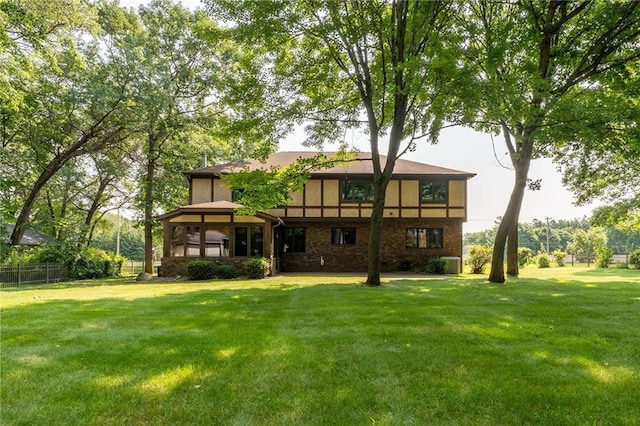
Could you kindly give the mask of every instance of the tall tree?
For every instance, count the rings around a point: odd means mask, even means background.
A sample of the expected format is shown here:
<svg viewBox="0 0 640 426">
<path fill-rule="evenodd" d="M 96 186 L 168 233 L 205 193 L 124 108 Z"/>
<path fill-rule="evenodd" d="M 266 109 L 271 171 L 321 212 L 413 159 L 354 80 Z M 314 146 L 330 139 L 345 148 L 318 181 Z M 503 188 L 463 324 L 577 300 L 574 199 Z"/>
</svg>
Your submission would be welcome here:
<svg viewBox="0 0 640 426">
<path fill-rule="evenodd" d="M 263 1 L 206 0 L 210 13 L 234 27 L 236 37 L 241 38 L 260 53 L 265 66 L 262 76 L 273 97 L 274 114 L 283 120 L 307 126 L 307 144 L 321 147 L 323 143 L 340 141 L 345 130 L 362 128 L 368 134 L 372 156 L 374 193 L 369 244 L 367 285 L 380 286 L 380 243 L 383 221 L 385 192 L 397 159 L 414 148 L 421 139 L 435 141 L 455 97 L 447 96 L 454 86 L 451 81 L 456 74 L 456 41 L 453 34 L 451 17 L 458 5 L 452 2 L 399 0 L 387 1 L 309 1 L 303 0 L 287 2 Z M 386 153 L 386 162 L 381 159 Z"/>
<path fill-rule="evenodd" d="M 583 100 L 595 98 L 607 90 L 601 83 L 603 76 L 619 71 L 640 57 L 640 2 L 558 1 L 553 0 L 502 2 L 480 0 L 468 4 L 468 12 L 463 23 L 468 35 L 466 55 L 478 68 L 480 103 L 482 107 L 476 127 L 485 130 L 501 131 L 514 168 L 515 180 L 510 199 L 497 232 L 489 281 L 501 283 L 505 281 L 504 266 L 504 251 L 509 239 L 507 259 L 509 275 L 517 275 L 517 223 L 522 202 L 528 182 L 531 159 L 546 146 L 555 143 L 576 141 L 576 129 L 581 126 L 593 130 L 589 137 L 578 141 L 586 145 L 594 141 L 604 117 L 592 122 L 593 116 L 583 104 Z M 608 104 L 613 110 L 620 105 Z"/>
<path fill-rule="evenodd" d="M 14 230 L 11 236 L 11 244 L 18 244 L 21 238 L 35 202 L 48 181 L 71 160 L 119 143 L 126 138 L 123 122 L 123 106 L 129 81 L 119 79 L 113 74 L 107 57 L 103 55 L 99 48 L 100 39 L 92 37 L 93 33 L 77 26 L 67 28 L 65 24 L 61 24 L 60 34 L 54 33 L 43 40 L 51 44 L 43 56 L 45 60 L 35 60 L 29 65 L 36 77 L 30 85 L 14 85 L 14 89 L 21 92 L 24 98 L 23 107 L 10 112 L 10 118 L 3 124 L 9 123 L 10 131 L 4 133 L 3 142 L 6 150 L 23 153 L 22 168 L 26 171 L 15 180 L 25 189 L 25 198 L 21 200 Z M 24 176 L 33 176 L 33 181 L 25 182 Z M 89 12 L 95 12 L 88 4 L 83 3 Z M 11 185 L 4 184 L 2 190 L 11 189 Z M 20 160 L 19 156 L 13 154 L 13 160 Z M 28 51 L 37 52 L 29 47 L 23 47 Z M 64 3 L 53 2 L 57 7 Z M 55 9 L 59 14 L 64 11 Z M 55 22 L 51 26 L 58 28 Z"/>
<path fill-rule="evenodd" d="M 118 51 L 122 61 L 122 69 L 127 71 L 136 82 L 136 87 L 132 95 L 137 140 L 140 150 L 137 157 L 141 160 L 140 175 L 140 190 L 137 197 L 137 207 L 141 211 L 145 232 L 145 267 L 148 274 L 153 272 L 153 240 L 156 223 L 155 216 L 164 208 L 174 208 L 181 203 L 186 203 L 186 185 L 176 185 L 176 178 L 183 170 L 197 166 L 203 153 L 208 153 L 214 158 L 220 140 L 211 137 L 212 129 L 203 128 L 202 123 L 211 124 L 217 115 L 222 121 L 226 111 L 219 105 L 220 98 L 216 90 L 225 75 L 220 52 L 225 46 L 216 46 L 210 33 L 215 31 L 213 24 L 203 12 L 194 12 L 168 0 L 155 0 L 138 9 L 139 20 L 114 42 L 112 48 Z M 119 16 L 110 16 L 114 24 L 118 22 Z"/>
</svg>

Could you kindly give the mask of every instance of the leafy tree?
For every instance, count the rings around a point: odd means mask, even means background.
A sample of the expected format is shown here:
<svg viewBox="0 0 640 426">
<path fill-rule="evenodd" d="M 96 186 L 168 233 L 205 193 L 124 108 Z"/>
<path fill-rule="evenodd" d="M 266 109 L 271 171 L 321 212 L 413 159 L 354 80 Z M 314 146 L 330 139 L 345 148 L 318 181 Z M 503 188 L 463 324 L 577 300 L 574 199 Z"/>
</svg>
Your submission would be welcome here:
<svg viewBox="0 0 640 426">
<path fill-rule="evenodd" d="M 380 285 L 380 246 L 385 192 L 397 159 L 423 139 L 435 141 L 447 115 L 452 111 L 453 91 L 460 86 L 451 83 L 458 70 L 457 40 L 453 31 L 451 17 L 457 7 L 456 3 L 436 1 L 328 1 L 310 2 L 301 0 L 288 2 L 265 1 L 207 0 L 209 11 L 232 27 L 236 38 L 241 40 L 261 55 L 255 59 L 263 67 L 262 80 L 270 90 L 274 115 L 289 123 L 306 124 L 307 144 L 320 147 L 326 141 L 339 141 L 346 130 L 364 128 L 368 135 L 372 154 L 374 187 L 367 285 Z M 387 143 L 386 163 L 382 156 L 382 143 Z"/>
<path fill-rule="evenodd" d="M 47 184 L 66 164 L 75 159 L 121 143 L 127 137 L 123 123 L 126 118 L 124 101 L 130 81 L 119 79 L 110 66 L 108 54 L 104 54 L 98 47 L 108 36 L 105 32 L 99 37 L 95 37 L 83 27 L 74 24 L 73 20 L 59 18 L 65 13 L 61 6 L 82 4 L 90 17 L 95 17 L 95 9 L 84 2 L 54 2 L 44 9 L 54 11 L 37 20 L 46 28 L 51 28 L 52 33 L 36 39 L 37 43 L 18 48 L 11 52 L 17 61 L 26 52 L 34 53 L 40 52 L 44 60 L 37 58 L 26 63 L 29 73 L 26 77 L 28 84 L 22 82 L 14 84 L 11 90 L 21 94 L 21 107 L 9 111 L 5 109 L 3 117 L 3 144 L 6 151 L 2 156 L 3 170 L 13 171 L 0 188 L 4 197 L 12 192 L 21 195 L 9 206 L 17 211 L 4 212 L 4 216 L 15 216 L 16 224 L 11 239 L 12 244 L 17 244 L 21 238 L 36 201 Z M 22 12 L 36 14 L 37 6 L 29 1 L 18 7 Z M 66 12 L 72 15 L 81 12 L 75 7 Z M 10 83 L 21 79 L 10 78 Z"/>
<path fill-rule="evenodd" d="M 117 56 L 119 70 L 137 83 L 131 94 L 133 127 L 136 131 L 135 142 L 139 149 L 134 155 L 139 163 L 138 173 L 139 189 L 133 206 L 141 213 L 145 231 L 145 258 L 146 272 L 152 273 L 152 262 L 154 231 L 159 228 L 154 218 L 159 213 L 186 203 L 188 191 L 186 184 L 176 179 L 182 171 L 196 167 L 203 153 L 216 157 L 216 145 L 222 144 L 206 126 L 215 123 L 216 115 L 224 121 L 224 112 L 216 88 L 226 75 L 221 61 L 223 45 L 216 51 L 211 33 L 216 33 L 213 24 L 202 12 L 193 12 L 168 0 L 154 0 L 150 4 L 139 7 L 138 14 L 113 9 L 105 18 L 105 26 L 119 29 L 110 48 Z"/>
<path fill-rule="evenodd" d="M 504 251 L 509 239 L 507 254 L 508 274 L 518 275 L 517 254 L 517 225 L 521 205 L 529 180 L 530 161 L 550 142 L 591 144 L 605 131 L 598 131 L 598 123 L 606 123 L 612 118 L 610 114 L 596 115 L 596 111 L 583 106 L 599 100 L 606 103 L 597 112 L 610 108 L 619 112 L 619 103 L 608 103 L 621 96 L 604 96 L 610 91 L 621 93 L 605 80 L 612 74 L 625 71 L 628 63 L 637 60 L 640 55 L 638 36 L 640 29 L 640 2 L 613 3 L 593 1 L 531 1 L 499 2 L 480 0 L 468 4 L 464 23 L 469 40 L 465 56 L 478 67 L 479 89 L 473 92 L 483 94 L 477 98 L 480 112 L 480 123 L 474 126 L 480 130 L 501 131 L 514 169 L 515 179 L 511 196 L 496 237 L 490 276 L 490 282 L 504 282 Z"/>
<path fill-rule="evenodd" d="M 597 227 L 593 227 L 586 231 L 579 229 L 574 232 L 572 243 L 568 247 L 569 252 L 586 259 L 588 266 L 589 266 L 594 257 L 597 252 L 605 248 L 607 244 L 607 238 L 604 229 Z"/>
<path fill-rule="evenodd" d="M 492 251 L 490 246 L 472 246 L 469 250 L 468 258 L 467 259 L 467 263 L 471 268 L 473 274 L 479 274 L 483 273 L 486 265 L 488 263 L 491 261 Z"/>
</svg>

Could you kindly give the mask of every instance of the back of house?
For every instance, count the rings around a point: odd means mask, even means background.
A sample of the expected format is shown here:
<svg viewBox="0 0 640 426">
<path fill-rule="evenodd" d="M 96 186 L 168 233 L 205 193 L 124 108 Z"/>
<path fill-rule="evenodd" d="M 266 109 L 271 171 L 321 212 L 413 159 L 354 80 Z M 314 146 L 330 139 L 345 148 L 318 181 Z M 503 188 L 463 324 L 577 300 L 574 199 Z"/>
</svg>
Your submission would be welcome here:
<svg viewBox="0 0 640 426">
<path fill-rule="evenodd" d="M 161 275 L 184 275 L 186 262 L 195 258 L 206 258 L 240 267 L 247 257 L 265 257 L 272 261 L 272 272 L 366 272 L 373 194 L 373 167 L 370 153 L 358 153 L 353 161 L 313 172 L 301 191 L 289 194 L 289 204 L 247 216 L 238 214 L 241 205 L 235 202 L 235 194 L 220 177 L 242 170 L 268 169 L 272 166 L 285 166 L 301 158 L 313 157 L 314 152 L 280 152 L 272 154 L 264 163 L 253 160 L 245 160 L 192 170 L 186 173 L 189 183 L 189 204 L 159 217 L 163 224 L 164 239 Z M 438 257 L 462 257 L 462 225 L 467 219 L 467 181 L 474 174 L 406 160 L 398 159 L 386 193 L 381 251 L 381 267 L 383 271 L 424 270 L 429 260 Z"/>
</svg>

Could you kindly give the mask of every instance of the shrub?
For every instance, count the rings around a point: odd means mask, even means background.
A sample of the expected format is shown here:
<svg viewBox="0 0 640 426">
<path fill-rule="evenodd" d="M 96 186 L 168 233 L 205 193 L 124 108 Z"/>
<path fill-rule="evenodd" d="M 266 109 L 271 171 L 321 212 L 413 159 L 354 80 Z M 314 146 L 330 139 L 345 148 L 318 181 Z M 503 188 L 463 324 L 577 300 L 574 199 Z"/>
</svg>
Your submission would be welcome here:
<svg viewBox="0 0 640 426">
<path fill-rule="evenodd" d="M 533 257 L 533 253 L 531 249 L 527 247 L 519 247 L 518 250 L 518 263 L 520 267 L 523 267 L 530 263 Z"/>
<path fill-rule="evenodd" d="M 70 278 L 77 279 L 87 279 L 102 278 L 119 275 L 125 258 L 93 247 L 85 247 L 80 249 L 70 244 L 56 243 L 43 245 L 27 250 L 15 250 L 11 252 L 6 261 L 13 264 L 20 263 L 53 263 L 64 264 L 68 269 Z"/>
<path fill-rule="evenodd" d="M 215 276 L 216 276 L 223 279 L 227 279 L 236 278 L 238 275 L 237 269 L 234 265 L 226 264 L 221 264 L 216 267 L 215 272 Z"/>
<path fill-rule="evenodd" d="M 597 250 L 596 257 L 596 266 L 599 268 L 608 268 L 613 261 L 613 249 L 607 247 L 603 247 Z"/>
<path fill-rule="evenodd" d="M 186 268 L 188 277 L 193 280 L 202 280 L 214 278 L 219 268 L 214 262 L 208 260 L 200 259 L 196 259 L 198 260 L 193 260 L 187 263 Z"/>
<path fill-rule="evenodd" d="M 562 267 L 566 265 L 565 264 L 564 260 L 567 254 L 567 253 L 563 251 L 558 249 L 553 252 L 552 255 L 558 267 Z"/>
<path fill-rule="evenodd" d="M 426 269 L 428 273 L 439 274 L 445 274 L 446 272 L 448 263 L 447 260 L 440 258 L 436 258 L 429 260 Z"/>
<path fill-rule="evenodd" d="M 250 258 L 245 261 L 244 265 L 247 277 L 254 279 L 261 279 L 266 277 L 269 271 L 270 263 L 268 259 L 264 258 Z"/>
<path fill-rule="evenodd" d="M 636 269 L 640 269 L 640 249 L 635 249 L 637 250 L 632 251 L 629 256 L 629 265 L 633 265 Z"/>
<path fill-rule="evenodd" d="M 467 258 L 466 262 L 471 268 L 473 274 L 480 274 L 484 272 L 485 267 L 487 263 L 491 261 L 492 257 L 492 248 L 489 246 L 472 246 L 469 250 L 468 258 Z"/>
<path fill-rule="evenodd" d="M 546 253 L 540 253 L 537 257 L 537 261 L 539 269 L 540 268 L 549 268 L 551 264 L 550 256 Z"/>
</svg>

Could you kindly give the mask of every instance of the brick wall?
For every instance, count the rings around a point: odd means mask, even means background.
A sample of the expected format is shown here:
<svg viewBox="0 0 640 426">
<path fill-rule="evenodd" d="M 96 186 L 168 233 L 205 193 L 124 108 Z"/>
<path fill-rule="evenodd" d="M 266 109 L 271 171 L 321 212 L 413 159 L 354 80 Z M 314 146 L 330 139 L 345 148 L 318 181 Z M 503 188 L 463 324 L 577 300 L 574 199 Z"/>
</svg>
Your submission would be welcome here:
<svg viewBox="0 0 640 426">
<path fill-rule="evenodd" d="M 381 270 L 386 271 L 398 271 L 403 270 L 424 271 L 429 260 L 441 256 L 462 256 L 462 220 L 407 220 L 385 219 L 381 247 Z M 311 223 L 306 225 L 306 253 L 284 253 L 281 263 L 283 272 L 363 272 L 367 270 L 368 247 L 370 224 L 362 222 L 342 222 L 338 223 Z M 443 249 L 406 248 L 406 228 L 420 228 L 443 228 Z M 333 227 L 356 228 L 356 245 L 331 245 L 331 231 Z"/>
</svg>

